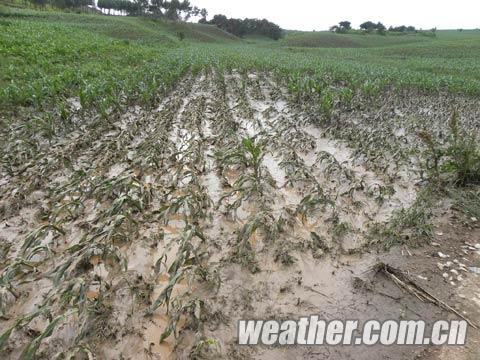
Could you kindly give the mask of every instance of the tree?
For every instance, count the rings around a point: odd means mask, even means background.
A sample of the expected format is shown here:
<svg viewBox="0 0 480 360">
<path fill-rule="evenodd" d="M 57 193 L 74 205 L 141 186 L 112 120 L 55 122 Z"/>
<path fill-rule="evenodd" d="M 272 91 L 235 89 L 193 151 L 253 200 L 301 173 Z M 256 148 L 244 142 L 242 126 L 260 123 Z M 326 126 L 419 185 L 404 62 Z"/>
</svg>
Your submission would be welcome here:
<svg viewBox="0 0 480 360">
<path fill-rule="evenodd" d="M 339 22 L 339 27 L 347 31 L 350 30 L 351 30 L 351 22 L 347 21 L 343 21 Z"/>
<path fill-rule="evenodd" d="M 364 30 L 368 32 L 375 30 L 377 25 L 371 21 L 366 21 L 368 22 L 365 22 L 360 25 L 360 29 Z"/>
<path fill-rule="evenodd" d="M 376 25 L 376 29 L 379 30 L 385 31 L 386 29 L 386 27 L 380 22 L 379 21 Z"/>
<path fill-rule="evenodd" d="M 376 25 L 376 29 L 378 34 L 383 35 L 387 34 L 386 33 L 386 27 L 380 22 L 379 21 Z"/>
<path fill-rule="evenodd" d="M 209 22 L 214 25 L 215 25 L 220 28 L 225 30 L 228 20 L 226 16 L 224 15 L 218 14 L 220 15 L 215 15 L 211 21 Z"/>
<path fill-rule="evenodd" d="M 408 26 L 403 25 L 394 27 L 391 26 L 389 27 L 389 31 L 394 32 L 416 32 L 416 28 L 413 26 Z"/>
<path fill-rule="evenodd" d="M 189 0 L 182 0 L 184 1 L 174 0 L 169 1 L 163 0 L 134 0 L 138 2 L 141 2 L 138 7 L 139 13 L 146 12 L 155 15 L 159 17 L 164 17 L 174 21 L 183 20 L 188 20 L 192 16 L 197 16 L 202 12 L 199 8 L 191 5 Z M 205 12 L 206 15 L 206 9 Z"/>
<path fill-rule="evenodd" d="M 351 24 L 351 22 L 347 21 L 342 21 L 337 25 L 331 26 L 329 30 L 332 32 L 339 33 L 345 33 L 352 29 Z"/>
<path fill-rule="evenodd" d="M 329 31 L 332 32 L 339 32 L 338 29 L 339 31 L 339 26 L 335 25 L 334 25 L 330 27 Z"/>
<path fill-rule="evenodd" d="M 163 14 L 163 10 L 165 2 L 164 0 L 151 0 L 151 5 L 149 6 L 149 10 L 154 14 L 162 16 Z"/>
<path fill-rule="evenodd" d="M 257 20 L 259 19 L 240 19 L 228 18 L 224 15 L 217 14 L 209 22 L 202 19 L 199 22 L 215 25 L 220 28 L 228 32 L 240 37 L 251 34 L 263 35 L 271 38 L 277 41 L 282 35 L 282 29 L 277 25 L 268 21 L 267 19 Z"/>
<path fill-rule="evenodd" d="M 189 0 L 173 0 L 169 1 L 165 0 L 97 0 L 97 6 L 104 12 L 111 14 L 113 10 L 126 15 L 142 15 L 147 14 L 151 16 L 164 17 L 174 20 L 187 20 L 192 16 L 201 16 L 206 22 L 207 11 L 191 5 Z M 49 3 L 56 7 L 63 8 L 81 8 L 93 5 L 93 0 L 29 0 L 37 6 L 42 6 L 46 3 Z"/>
<path fill-rule="evenodd" d="M 208 16 L 208 12 L 204 7 L 203 10 L 202 8 L 200 12 L 201 20 L 202 20 L 206 22 L 207 14 Z"/>
</svg>

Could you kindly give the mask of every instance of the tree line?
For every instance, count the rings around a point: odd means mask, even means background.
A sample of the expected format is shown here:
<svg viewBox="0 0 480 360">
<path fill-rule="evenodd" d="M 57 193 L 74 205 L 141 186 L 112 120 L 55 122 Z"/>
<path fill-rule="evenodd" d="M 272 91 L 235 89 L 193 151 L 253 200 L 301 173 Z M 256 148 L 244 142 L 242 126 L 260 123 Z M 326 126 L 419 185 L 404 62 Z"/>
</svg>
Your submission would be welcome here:
<svg viewBox="0 0 480 360">
<path fill-rule="evenodd" d="M 283 34 L 282 29 L 277 25 L 265 19 L 260 20 L 258 19 L 243 19 L 228 18 L 224 15 L 218 14 L 213 17 L 212 20 L 208 21 L 204 18 L 199 21 L 200 23 L 216 25 L 218 27 L 226 31 L 239 37 L 243 37 L 246 35 L 262 35 L 277 40 L 281 38 Z"/>
<path fill-rule="evenodd" d="M 228 18 L 224 15 L 215 15 L 211 21 L 206 20 L 208 13 L 206 9 L 201 9 L 196 6 L 192 6 L 189 0 L 97 0 L 96 7 L 109 14 L 138 15 L 147 15 L 177 21 L 182 20 L 186 21 L 193 17 L 200 17 L 199 23 L 215 25 L 220 28 L 230 33 L 239 37 L 243 37 L 247 35 L 262 35 L 277 40 L 282 37 L 283 33 L 282 29 L 277 25 L 265 19 L 242 19 Z M 94 7 L 94 0 L 29 0 L 36 6 L 43 7 L 48 4 L 52 6 L 64 9 L 85 9 Z"/>
<path fill-rule="evenodd" d="M 149 15 L 166 18 L 172 20 L 187 20 L 193 17 L 200 16 L 205 20 L 208 13 L 206 9 L 201 9 L 196 6 L 192 6 L 189 0 L 173 0 L 169 1 L 165 0 L 98 0 L 97 7 L 108 13 L 115 11 L 125 15 Z M 43 7 L 48 4 L 55 7 L 66 9 L 84 8 L 95 5 L 93 0 L 29 0 L 36 6 Z"/>
<path fill-rule="evenodd" d="M 387 30 L 386 26 L 380 22 L 366 21 L 360 25 L 360 30 L 369 33 L 376 32 L 380 34 L 385 34 Z M 340 21 L 337 25 L 331 26 L 330 31 L 338 33 L 345 33 L 350 32 L 354 30 L 351 25 L 351 22 L 347 21 Z M 388 29 L 389 32 L 395 32 L 404 33 L 415 32 L 418 30 L 413 26 L 408 26 L 403 25 L 395 27 L 391 26 Z"/>
<path fill-rule="evenodd" d="M 179 20 L 187 20 L 192 17 L 199 16 L 206 18 L 207 14 L 207 10 L 198 8 L 197 6 L 192 6 L 189 0 L 185 0 L 181 1 L 177 0 L 165 1 L 167 0 L 136 0 L 132 1 L 128 0 L 98 0 L 97 7 L 109 13 L 114 10 L 126 15 L 149 15 L 161 18 L 165 18 L 176 21 Z"/>
</svg>

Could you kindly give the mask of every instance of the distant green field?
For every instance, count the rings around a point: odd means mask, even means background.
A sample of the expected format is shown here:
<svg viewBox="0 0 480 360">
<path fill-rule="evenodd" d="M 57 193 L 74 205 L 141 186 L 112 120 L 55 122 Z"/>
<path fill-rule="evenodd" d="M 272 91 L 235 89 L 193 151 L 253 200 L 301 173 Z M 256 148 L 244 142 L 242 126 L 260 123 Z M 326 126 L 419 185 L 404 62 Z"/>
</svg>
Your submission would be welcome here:
<svg viewBox="0 0 480 360">
<path fill-rule="evenodd" d="M 363 35 L 357 34 L 339 34 L 323 31 L 321 32 L 305 32 L 287 33 L 286 37 L 280 41 L 280 44 L 285 46 L 300 47 L 338 48 L 353 48 L 374 47 L 378 47 L 408 44 L 412 43 L 428 41 L 428 38 L 416 34 L 396 35 L 387 35 L 383 36 L 374 34 L 367 34 Z"/>
<path fill-rule="evenodd" d="M 295 47 L 330 48 L 360 48 L 387 47 L 399 45 L 406 45 L 419 43 L 423 44 L 428 43 L 434 44 L 440 40 L 440 44 L 444 44 L 443 41 L 466 41 L 471 40 L 479 42 L 480 36 L 480 30 L 438 30 L 434 38 L 425 35 L 421 33 L 409 34 L 387 33 L 386 35 L 370 34 L 338 34 L 325 31 L 315 32 L 287 31 L 285 36 L 279 43 L 279 45 Z"/>
<path fill-rule="evenodd" d="M 48 108 L 70 96 L 79 96 L 84 106 L 103 109 L 119 101 L 120 97 L 146 101 L 156 93 L 158 88 L 167 87 L 193 66 L 190 60 L 167 56 L 168 52 L 195 42 L 212 43 L 239 42 L 238 38 L 211 25 L 167 22 L 144 18 L 67 13 L 51 11 L 35 11 L 8 7 L 0 5 L 0 103 L 4 111 L 19 105 L 37 108 Z M 185 37 L 182 42 L 177 35 L 181 32 Z"/>
<path fill-rule="evenodd" d="M 381 35 L 333 34 L 326 32 L 288 32 L 285 38 L 277 42 L 253 36 L 242 40 L 212 26 L 186 23 L 175 23 L 144 18 L 66 13 L 54 11 L 39 11 L 1 6 L 0 11 L 0 101 L 2 114 L 13 112 L 18 116 L 20 106 L 29 110 L 20 112 L 56 110 L 56 116 L 63 111 L 65 100 L 73 96 L 78 97 L 84 108 L 93 108 L 105 112 L 111 106 L 119 107 L 123 103 L 139 102 L 153 104 L 161 93 L 173 85 L 189 71 L 194 72 L 206 67 L 272 71 L 283 78 L 292 93 L 333 91 L 333 97 L 340 96 L 342 92 L 359 92 L 370 97 L 380 93 L 387 87 L 411 87 L 429 91 L 448 91 L 473 95 L 480 95 L 480 31 L 438 31 L 436 38 L 414 35 Z M 181 32 L 186 37 L 182 42 L 177 34 Z"/>
</svg>

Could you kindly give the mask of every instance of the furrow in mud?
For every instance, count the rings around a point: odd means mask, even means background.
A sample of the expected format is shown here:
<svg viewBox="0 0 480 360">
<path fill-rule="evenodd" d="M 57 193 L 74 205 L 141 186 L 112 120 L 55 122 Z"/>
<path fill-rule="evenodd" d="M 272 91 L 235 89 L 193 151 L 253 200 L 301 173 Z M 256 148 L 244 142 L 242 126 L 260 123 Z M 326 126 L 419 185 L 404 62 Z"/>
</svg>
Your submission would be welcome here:
<svg viewBox="0 0 480 360">
<path fill-rule="evenodd" d="M 61 348 L 73 348 L 78 340 L 86 343 L 104 358 L 134 357 L 146 358 L 186 357 L 206 339 L 216 339 L 222 357 L 252 356 L 269 358 L 262 350 L 235 350 L 236 321 L 241 318 L 296 317 L 313 313 L 363 319 L 376 315 L 388 316 L 389 308 L 374 309 L 367 302 L 359 304 L 351 280 L 352 275 L 359 276 L 375 262 L 374 256 L 359 254 L 366 245 L 369 229 L 379 223 L 387 223 L 396 211 L 410 206 L 416 198 L 415 173 L 406 171 L 396 177 L 365 165 L 367 155 L 360 156 L 345 141 L 334 138 L 332 131 L 292 101 L 283 87 L 266 74 L 205 72 L 184 81 L 156 110 L 147 113 L 140 109 L 125 115 L 116 123 L 104 127 L 105 133 L 90 132 L 72 144 L 62 142 L 53 153 L 54 170 L 45 170 L 45 178 L 30 195 L 32 199 L 19 206 L 18 213 L 6 217 L 2 235 L 10 245 L 1 269 L 13 290 L 2 312 L 1 326 L 8 329 L 19 316 L 42 310 L 28 326 L 35 331 L 42 331 L 48 322 L 45 314 L 64 315 L 75 326 L 59 329 L 41 345 L 40 354 L 50 354 Z M 15 331 L 11 341 L 28 344 L 28 332 Z M 73 150 L 68 166 L 61 162 L 59 153 Z M 37 176 L 41 169 L 34 166 L 30 171 Z M 374 297 L 374 305 L 380 306 L 382 298 Z M 308 349 L 295 355 L 308 355 Z"/>
</svg>

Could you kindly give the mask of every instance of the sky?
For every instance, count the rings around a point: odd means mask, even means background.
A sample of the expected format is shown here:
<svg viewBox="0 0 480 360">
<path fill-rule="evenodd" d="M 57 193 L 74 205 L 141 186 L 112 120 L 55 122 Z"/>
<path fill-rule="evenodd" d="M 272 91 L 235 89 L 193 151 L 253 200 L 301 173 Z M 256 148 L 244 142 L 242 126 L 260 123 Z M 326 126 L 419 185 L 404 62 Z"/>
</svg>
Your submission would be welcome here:
<svg viewBox="0 0 480 360">
<path fill-rule="evenodd" d="M 191 0 L 192 5 L 207 9 L 209 13 L 208 19 L 217 14 L 223 14 L 228 17 L 243 18 L 265 18 L 277 24 L 284 29 L 309 31 L 316 30 L 326 30 L 331 26 L 343 20 L 351 21 L 354 27 L 368 20 L 376 22 L 380 21 L 387 26 L 411 25 L 423 29 L 430 29 L 435 27 L 439 29 L 467 29 L 480 28 L 480 0 L 395 0 L 332 0 L 326 1 L 304 0 L 201 0 Z"/>
</svg>

